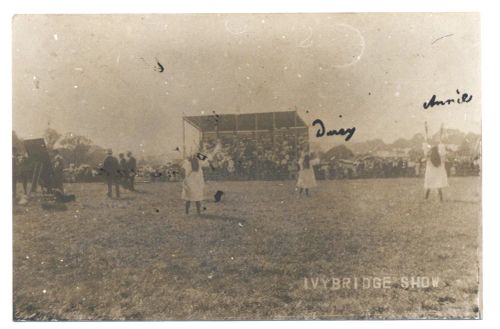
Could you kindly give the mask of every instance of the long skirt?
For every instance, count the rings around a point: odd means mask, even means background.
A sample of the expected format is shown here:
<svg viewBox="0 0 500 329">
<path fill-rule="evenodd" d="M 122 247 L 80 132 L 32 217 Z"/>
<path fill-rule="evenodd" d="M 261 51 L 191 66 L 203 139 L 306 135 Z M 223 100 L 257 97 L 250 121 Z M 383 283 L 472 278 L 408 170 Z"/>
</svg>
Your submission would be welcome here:
<svg viewBox="0 0 500 329">
<path fill-rule="evenodd" d="M 443 162 L 439 167 L 435 167 L 430 160 L 426 164 L 424 183 L 424 189 L 436 189 L 443 188 L 448 186 L 448 180 L 446 170 Z"/>
<path fill-rule="evenodd" d="M 308 169 L 303 169 L 299 171 L 299 173 L 297 183 L 297 187 L 301 188 L 305 188 L 310 189 L 308 188 L 316 187 L 317 185 L 314 170 L 311 168 Z"/>
<path fill-rule="evenodd" d="M 190 201 L 204 201 L 204 192 L 205 184 L 202 170 L 200 170 L 196 172 L 195 171 L 191 172 L 184 180 L 182 184 L 182 194 L 181 196 L 183 200 Z"/>
</svg>

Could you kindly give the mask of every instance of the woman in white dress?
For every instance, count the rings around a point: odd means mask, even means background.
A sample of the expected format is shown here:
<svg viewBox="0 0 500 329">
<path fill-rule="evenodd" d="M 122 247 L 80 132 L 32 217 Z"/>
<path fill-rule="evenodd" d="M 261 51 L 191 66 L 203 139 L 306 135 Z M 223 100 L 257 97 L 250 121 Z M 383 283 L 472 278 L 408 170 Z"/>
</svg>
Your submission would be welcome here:
<svg viewBox="0 0 500 329">
<path fill-rule="evenodd" d="M 182 192 L 181 197 L 185 202 L 185 211 L 188 215 L 191 203 L 191 202 L 195 202 L 198 215 L 201 214 L 201 203 L 204 199 L 205 182 L 202 167 L 208 167 L 214 155 L 220 147 L 219 143 L 212 153 L 207 155 L 200 153 L 196 153 L 184 160 L 182 167 L 184 169 L 185 177 L 182 184 Z"/>
<path fill-rule="evenodd" d="M 315 187 L 317 185 L 315 176 L 313 166 L 319 164 L 319 158 L 311 159 L 309 153 L 305 153 L 304 155 L 300 157 L 299 162 L 299 171 L 298 175 L 297 186 L 299 189 L 299 197 L 302 193 L 304 189 L 306 196 L 309 196 L 309 189 Z"/>
<path fill-rule="evenodd" d="M 427 123 L 425 123 L 426 140 L 423 146 L 424 154 L 426 158 L 426 163 L 424 183 L 425 194 L 425 198 L 428 199 L 431 189 L 437 189 L 439 194 L 440 201 L 443 201 L 442 187 L 443 188 L 448 186 L 448 179 L 445 167 L 445 155 L 446 151 L 444 146 L 441 141 L 442 137 L 443 127 L 441 127 L 440 134 L 440 140 L 438 145 L 431 146 L 428 141 L 428 134 Z"/>
</svg>

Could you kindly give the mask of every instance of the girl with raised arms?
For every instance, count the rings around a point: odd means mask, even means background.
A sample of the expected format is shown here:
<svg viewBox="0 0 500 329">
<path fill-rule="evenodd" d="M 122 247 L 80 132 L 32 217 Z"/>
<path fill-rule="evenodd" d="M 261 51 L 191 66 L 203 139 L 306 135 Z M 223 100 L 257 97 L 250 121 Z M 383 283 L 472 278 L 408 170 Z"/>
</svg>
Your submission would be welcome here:
<svg viewBox="0 0 500 329">
<path fill-rule="evenodd" d="M 442 187 L 443 188 L 448 186 L 448 179 L 445 167 L 445 156 L 446 152 L 444 144 L 442 143 L 443 125 L 441 125 L 438 145 L 431 145 L 428 136 L 428 131 L 427 122 L 425 122 L 425 141 L 423 144 L 423 149 L 426 160 L 426 165 L 424 183 L 425 195 L 425 199 L 428 199 L 431 190 L 437 190 L 438 192 L 440 201 L 443 201 Z"/>
</svg>

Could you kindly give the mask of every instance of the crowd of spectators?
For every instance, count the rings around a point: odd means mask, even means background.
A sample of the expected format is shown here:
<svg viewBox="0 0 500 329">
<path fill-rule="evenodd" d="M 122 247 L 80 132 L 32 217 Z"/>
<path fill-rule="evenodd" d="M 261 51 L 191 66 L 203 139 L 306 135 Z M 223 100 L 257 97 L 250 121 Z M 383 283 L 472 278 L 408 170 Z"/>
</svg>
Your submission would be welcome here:
<svg viewBox="0 0 500 329">
<path fill-rule="evenodd" d="M 425 171 L 426 159 L 412 160 L 408 158 L 400 157 L 388 158 L 371 157 L 367 158 L 359 158 L 351 161 L 331 159 L 330 161 L 324 161 L 319 165 L 314 168 L 317 179 L 344 179 L 367 178 L 383 178 L 406 177 L 423 177 Z M 480 171 L 480 165 L 478 159 L 473 159 L 469 157 L 455 158 L 446 159 L 445 166 L 448 176 L 468 176 L 479 175 Z"/>
<path fill-rule="evenodd" d="M 202 146 L 202 152 L 209 152 L 215 148 L 216 142 L 221 144 L 221 150 L 215 155 L 210 167 L 204 169 L 205 178 L 212 180 L 271 180 L 296 179 L 298 170 L 298 162 L 301 152 L 307 148 L 307 137 L 292 134 L 274 135 L 274 143 L 271 136 L 241 136 L 237 139 L 233 138 L 205 140 Z M 415 177 L 423 176 L 425 170 L 426 158 L 412 159 L 408 157 L 394 157 L 358 156 L 353 159 L 321 159 L 320 164 L 314 167 L 317 179 L 345 179 L 368 178 Z M 445 166 L 449 176 L 462 176 L 479 175 L 479 161 L 468 157 L 456 157 L 451 153 L 446 160 Z"/>
<path fill-rule="evenodd" d="M 241 134 L 236 138 L 229 136 L 203 140 L 200 152 L 209 154 L 215 148 L 216 144 L 220 144 L 220 150 L 214 156 L 209 167 L 203 168 L 206 180 L 275 180 L 296 179 L 298 172 L 298 163 L 301 153 L 308 148 L 307 136 L 289 132 L 280 134 L 268 135 Z M 322 158 L 319 165 L 314 166 L 316 178 L 320 180 L 370 178 L 419 177 L 424 175 L 426 163 L 426 158 L 414 159 L 402 157 L 356 156 L 351 159 Z M 137 175 L 142 180 L 152 182 L 174 182 L 182 180 L 182 171 L 179 163 L 170 163 L 160 166 L 143 165 L 138 168 Z M 463 176 L 480 175 L 480 160 L 469 157 L 448 154 L 445 164 L 448 176 Z M 66 182 L 89 182 L 101 180 L 98 170 L 87 165 L 75 166 L 70 164 L 64 171 L 64 178 Z"/>
<path fill-rule="evenodd" d="M 221 143 L 221 150 L 215 154 L 211 163 L 211 167 L 205 168 L 205 177 L 208 179 L 225 180 L 262 180 L 285 179 L 292 178 L 297 171 L 297 163 L 300 152 L 307 143 L 306 136 L 296 135 L 292 133 L 285 134 L 274 135 L 276 136 L 266 135 L 258 136 L 257 138 L 253 135 L 240 135 L 239 138 L 221 138 L 217 140 L 207 140 L 203 143 L 201 153 L 205 152 L 210 153 L 217 143 Z"/>
</svg>

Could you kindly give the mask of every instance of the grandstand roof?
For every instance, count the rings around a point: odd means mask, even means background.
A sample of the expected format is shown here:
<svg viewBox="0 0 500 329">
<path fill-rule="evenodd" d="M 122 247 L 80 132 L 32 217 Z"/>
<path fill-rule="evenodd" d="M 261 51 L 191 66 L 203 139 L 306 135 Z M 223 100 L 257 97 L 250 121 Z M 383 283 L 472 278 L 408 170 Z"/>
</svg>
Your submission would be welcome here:
<svg viewBox="0 0 500 329">
<path fill-rule="evenodd" d="M 272 112 L 256 113 L 234 114 L 216 114 L 200 116 L 188 116 L 183 118 L 185 120 L 203 132 L 217 131 L 221 132 L 228 131 L 244 131 L 267 130 L 286 128 L 306 128 L 308 127 L 296 111 L 286 111 L 284 112 Z"/>
</svg>

